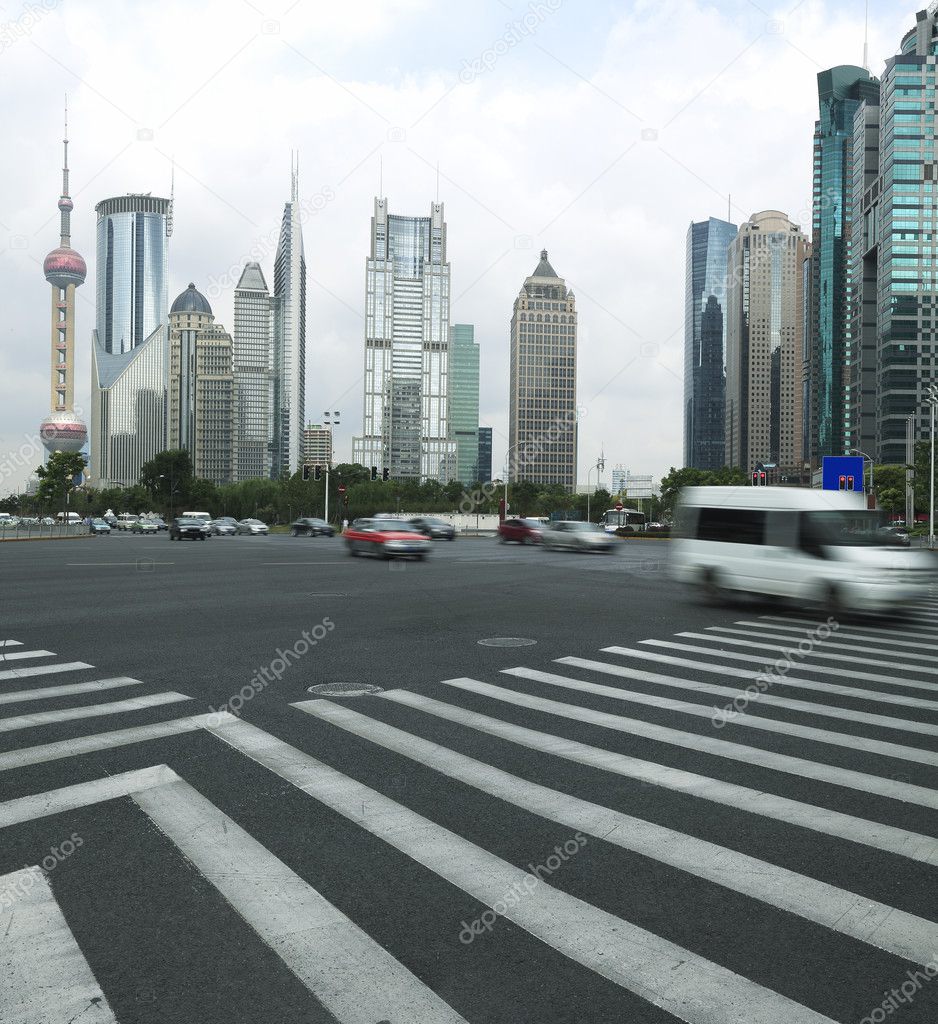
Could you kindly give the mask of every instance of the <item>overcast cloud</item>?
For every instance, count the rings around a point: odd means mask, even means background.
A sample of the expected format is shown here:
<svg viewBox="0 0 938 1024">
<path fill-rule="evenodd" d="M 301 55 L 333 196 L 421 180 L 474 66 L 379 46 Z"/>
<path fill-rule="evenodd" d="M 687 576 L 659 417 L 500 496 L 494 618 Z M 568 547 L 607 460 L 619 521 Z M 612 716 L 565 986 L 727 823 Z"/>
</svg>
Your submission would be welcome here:
<svg viewBox="0 0 938 1024">
<path fill-rule="evenodd" d="M 76 405 L 89 409 L 90 341 L 94 315 L 94 203 L 129 191 L 168 195 L 171 157 L 175 156 L 175 230 L 170 249 L 170 300 L 191 281 L 210 298 L 217 320 L 232 328 L 232 287 L 242 262 L 258 257 L 271 284 L 273 248 L 289 186 L 290 150 L 300 152 L 300 195 L 312 211 L 303 228 L 308 272 L 307 418 L 316 422 L 324 409 L 342 410 L 336 456 L 345 461 L 361 428 L 364 276 L 372 208 L 383 162 L 383 190 L 392 213 L 426 215 L 437 190 L 445 206 L 453 284 L 452 321 L 474 324 L 482 351 L 481 422 L 495 428 L 493 470 L 498 476 L 507 442 L 508 328 L 513 300 L 542 247 L 577 294 L 579 319 L 580 480 L 602 449 L 608 462 L 659 476 L 682 458 L 682 365 L 685 235 L 689 221 L 727 215 L 729 195 L 737 224 L 760 209 L 782 209 L 810 231 L 811 139 L 817 107 L 815 74 L 832 65 L 863 62 L 863 0 L 714 0 L 532 0 L 478 0 L 457 5 L 443 0 L 223 0 L 136 2 L 9 0 L 0 7 L 0 128 L 4 154 L 0 171 L 0 464 L 25 445 L 49 409 L 49 289 L 40 270 L 44 255 L 58 244 L 62 99 L 69 94 L 74 245 L 88 261 L 88 282 L 78 291 Z M 870 4 L 870 67 L 877 76 L 914 20 L 916 5 L 894 0 Z M 0 494 L 20 488 L 39 457 L 0 480 Z"/>
</svg>

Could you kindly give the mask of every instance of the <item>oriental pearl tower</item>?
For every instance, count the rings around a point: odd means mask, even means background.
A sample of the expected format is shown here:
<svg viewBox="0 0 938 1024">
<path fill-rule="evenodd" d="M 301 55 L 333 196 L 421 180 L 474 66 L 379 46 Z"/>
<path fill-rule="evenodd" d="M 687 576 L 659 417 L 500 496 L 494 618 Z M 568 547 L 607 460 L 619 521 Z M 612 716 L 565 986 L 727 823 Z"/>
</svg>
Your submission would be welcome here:
<svg viewBox="0 0 938 1024">
<path fill-rule="evenodd" d="M 70 217 L 73 205 L 69 192 L 67 105 L 65 113 L 63 180 L 62 193 L 58 201 L 61 221 L 59 246 L 48 254 L 43 265 L 45 277 L 52 287 L 51 322 L 51 412 L 40 426 L 40 435 L 47 452 L 79 452 L 87 440 L 87 428 L 73 409 L 75 290 L 86 279 L 86 264 L 81 255 L 70 247 Z"/>
</svg>

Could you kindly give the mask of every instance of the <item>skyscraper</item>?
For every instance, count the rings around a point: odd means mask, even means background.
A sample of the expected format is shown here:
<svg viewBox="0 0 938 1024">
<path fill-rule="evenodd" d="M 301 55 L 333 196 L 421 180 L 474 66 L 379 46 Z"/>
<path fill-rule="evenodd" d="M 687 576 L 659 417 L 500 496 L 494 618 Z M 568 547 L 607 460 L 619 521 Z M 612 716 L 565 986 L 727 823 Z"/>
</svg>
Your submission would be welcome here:
<svg viewBox="0 0 938 1024">
<path fill-rule="evenodd" d="M 232 482 L 233 449 L 235 420 L 234 411 L 232 359 L 232 339 L 220 324 L 215 323 L 211 305 L 192 283 L 172 303 L 169 315 L 169 396 L 168 448 L 185 449 L 190 453 L 194 476 L 220 484 Z"/>
<path fill-rule="evenodd" d="M 446 227 L 442 203 L 432 203 L 429 217 L 414 217 L 389 214 L 386 198 L 375 198 L 371 229 L 371 253 L 366 262 L 366 306 L 363 435 L 353 439 L 353 461 L 388 469 L 393 479 L 431 479 L 445 482 L 456 477 L 456 444 L 449 432 L 449 379 L 450 267 L 446 252 Z"/>
<path fill-rule="evenodd" d="M 574 294 L 549 263 L 547 250 L 541 250 L 539 263 L 524 283 L 513 307 L 510 340 L 510 379 L 508 467 L 512 482 L 527 481 L 539 484 L 559 484 L 574 494 L 577 482 L 577 416 L 576 393 L 577 322 Z"/>
<path fill-rule="evenodd" d="M 456 469 L 455 478 L 465 485 L 471 485 L 479 480 L 479 406 L 480 350 L 474 339 L 474 325 L 456 324 L 451 327 L 449 411 L 449 422 L 451 434 L 457 444 Z"/>
<path fill-rule="evenodd" d="M 483 482 L 490 482 L 492 478 L 492 427 L 479 426 L 478 472 L 478 481 Z"/>
<path fill-rule="evenodd" d="M 724 465 L 724 431 L 725 389 L 724 366 L 727 256 L 729 247 L 737 233 L 737 225 L 711 217 L 707 221 L 692 223 L 687 231 L 686 250 L 684 377 L 684 466 L 702 469 L 718 469 Z M 702 336 L 704 312 L 708 311 L 708 334 L 706 347 Z"/>
<path fill-rule="evenodd" d="M 802 411 L 802 375 L 804 320 L 803 299 L 803 264 L 810 251 L 806 238 L 784 213 L 763 210 L 741 226 L 729 250 L 728 271 L 727 320 L 725 465 L 749 469 L 757 462 L 771 463 L 801 472 L 803 456 Z"/>
<path fill-rule="evenodd" d="M 295 473 L 300 467 L 302 459 L 302 436 L 305 420 L 306 320 L 306 269 L 298 192 L 298 169 L 291 169 L 291 200 L 285 205 L 274 265 L 274 296 L 276 300 L 273 354 L 273 427 L 272 474 L 278 477 L 284 472 Z"/>
<path fill-rule="evenodd" d="M 58 206 L 60 213 L 60 246 L 49 253 L 43 264 L 44 274 L 52 289 L 51 328 L 51 383 L 50 414 L 40 425 L 40 435 L 47 452 L 79 452 L 87 440 L 86 426 L 74 412 L 74 367 L 75 289 L 86 281 L 86 266 L 84 260 L 70 245 L 70 217 L 73 206 L 69 191 L 67 107 L 63 143 L 63 184 Z"/>
<path fill-rule="evenodd" d="M 167 321 L 167 241 L 171 231 L 171 200 L 144 195 L 130 194 L 97 203 L 96 324 L 92 347 L 92 397 L 90 475 L 96 486 L 130 486 L 138 481 L 142 465 L 166 447 Z"/>
<path fill-rule="evenodd" d="M 236 421 L 234 479 L 238 481 L 271 476 L 271 457 L 274 443 L 273 392 L 272 386 L 274 321 L 270 295 L 260 265 L 254 261 L 245 265 L 234 292 L 233 365 Z"/>
<path fill-rule="evenodd" d="M 927 436 L 925 388 L 938 377 L 938 271 L 935 260 L 936 119 L 935 85 L 938 48 L 938 8 L 934 5 L 917 13 L 915 26 L 902 38 L 899 54 L 887 60 L 878 96 L 867 97 L 854 118 L 856 166 L 854 173 L 852 253 L 854 322 L 859 328 L 860 351 L 853 353 L 850 377 L 851 413 L 859 403 L 859 433 L 856 413 L 851 420 L 851 443 L 882 463 L 906 463 L 906 419 L 913 415 L 917 437 Z"/>
<path fill-rule="evenodd" d="M 849 313 L 851 305 L 850 265 L 851 207 L 853 186 L 854 118 L 863 99 L 878 95 L 878 87 L 864 68 L 840 66 L 818 73 L 819 118 L 815 124 L 814 139 L 812 247 L 806 309 L 807 332 L 804 355 L 804 386 L 805 460 L 817 466 L 824 455 L 841 455 L 849 453 L 845 369 L 854 349 Z"/>
</svg>

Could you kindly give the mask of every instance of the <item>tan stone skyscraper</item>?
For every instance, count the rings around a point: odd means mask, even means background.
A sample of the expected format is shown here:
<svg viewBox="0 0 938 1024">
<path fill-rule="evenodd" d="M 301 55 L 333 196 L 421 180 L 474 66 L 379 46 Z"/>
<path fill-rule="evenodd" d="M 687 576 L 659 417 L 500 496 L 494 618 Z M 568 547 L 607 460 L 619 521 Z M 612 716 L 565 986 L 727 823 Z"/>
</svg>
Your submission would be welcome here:
<svg viewBox="0 0 938 1024">
<path fill-rule="evenodd" d="M 810 254 L 810 246 L 802 230 L 780 211 L 764 211 L 753 215 L 740 229 L 729 249 L 727 281 L 726 428 L 725 436 L 726 464 L 749 470 L 758 462 L 777 464 L 783 468 L 800 470 L 803 462 L 802 424 L 803 420 L 802 367 L 804 323 L 804 261 Z"/>
<path fill-rule="evenodd" d="M 538 484 L 561 484 L 572 494 L 576 489 L 577 453 L 576 358 L 577 328 L 575 296 L 548 261 L 548 251 L 542 250 L 540 260 L 534 271 L 525 281 L 513 307 L 510 346 L 510 388 L 508 469 L 511 482 L 528 481 Z"/>
</svg>

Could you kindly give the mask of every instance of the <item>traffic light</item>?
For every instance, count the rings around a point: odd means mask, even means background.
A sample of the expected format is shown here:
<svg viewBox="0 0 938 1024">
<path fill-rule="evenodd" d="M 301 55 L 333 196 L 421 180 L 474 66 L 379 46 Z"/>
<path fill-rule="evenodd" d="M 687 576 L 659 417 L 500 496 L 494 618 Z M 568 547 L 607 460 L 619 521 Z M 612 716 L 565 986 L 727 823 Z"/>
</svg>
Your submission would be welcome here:
<svg viewBox="0 0 938 1024">
<path fill-rule="evenodd" d="M 303 481 L 308 481 L 311 467 L 305 464 L 302 468 L 302 477 Z"/>
<path fill-rule="evenodd" d="M 847 490 L 847 477 L 844 475 L 839 475 L 839 490 Z"/>
<path fill-rule="evenodd" d="M 855 478 L 851 475 L 847 475 L 847 490 L 852 491 L 854 490 L 854 482 Z"/>
<path fill-rule="evenodd" d="M 377 479 L 377 473 L 378 471 L 376 466 L 371 466 L 371 480 L 373 481 Z"/>
<path fill-rule="evenodd" d="M 314 468 L 314 479 L 317 481 L 321 480 L 322 472 L 322 467 L 317 464 Z"/>
<path fill-rule="evenodd" d="M 752 471 L 752 486 L 758 486 L 759 482 L 759 475 L 758 471 Z"/>
<path fill-rule="evenodd" d="M 382 474 L 382 478 L 385 482 L 389 480 L 389 470 L 388 468 L 384 468 Z"/>
<path fill-rule="evenodd" d="M 767 473 L 764 471 L 760 471 L 760 486 L 767 486 Z"/>
</svg>

